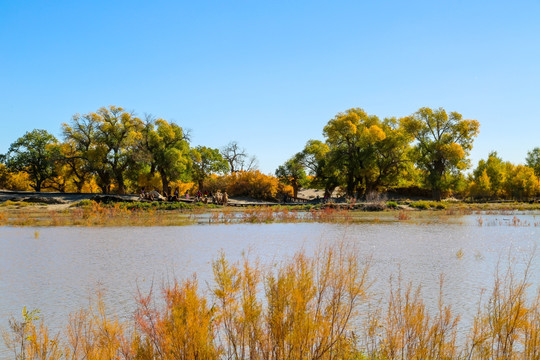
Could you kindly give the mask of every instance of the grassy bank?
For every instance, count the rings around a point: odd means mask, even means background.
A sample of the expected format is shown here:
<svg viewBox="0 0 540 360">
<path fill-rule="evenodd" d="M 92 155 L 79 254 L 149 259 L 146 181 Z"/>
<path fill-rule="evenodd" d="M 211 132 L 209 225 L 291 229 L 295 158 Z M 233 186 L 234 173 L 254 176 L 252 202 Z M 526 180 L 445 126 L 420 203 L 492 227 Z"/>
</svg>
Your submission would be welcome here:
<svg viewBox="0 0 540 360">
<path fill-rule="evenodd" d="M 444 222 L 455 221 L 460 215 L 471 215 L 496 214 L 511 215 L 516 211 L 539 211 L 539 204 L 509 203 L 472 204 L 451 202 L 411 201 L 362 204 L 313 204 L 236 207 L 226 207 L 209 204 L 188 204 L 180 202 L 129 202 L 101 203 L 90 200 L 84 200 L 70 206 L 62 206 L 6 201 L 0 204 L 0 225 L 15 226 L 174 226 L 201 223 L 219 224 L 224 223 L 264 223 L 287 222 L 373 223 L 398 221 L 416 223 Z"/>
<path fill-rule="evenodd" d="M 540 296 L 527 297 L 528 271 L 518 274 L 513 266 L 498 270 L 492 288 L 479 303 L 478 312 L 462 341 L 458 335 L 460 315 L 445 302 L 443 278 L 438 306 L 431 310 L 426 306 L 419 287 L 404 283 L 399 277 L 390 282 L 384 302 L 370 295 L 370 262 L 342 243 L 321 250 L 312 257 L 300 253 L 276 266 L 268 267 L 247 259 L 238 263 L 230 263 L 223 254 L 212 263 L 213 281 L 202 291 L 195 277 L 174 283 L 161 291 L 138 295 L 133 320 L 122 322 L 108 312 L 99 296 L 89 309 L 82 309 L 66 319 L 66 329 L 58 334 L 51 333 L 36 311 L 23 310 L 22 318 L 11 318 L 4 339 L 14 358 L 21 359 L 342 359 L 540 359 Z"/>
</svg>

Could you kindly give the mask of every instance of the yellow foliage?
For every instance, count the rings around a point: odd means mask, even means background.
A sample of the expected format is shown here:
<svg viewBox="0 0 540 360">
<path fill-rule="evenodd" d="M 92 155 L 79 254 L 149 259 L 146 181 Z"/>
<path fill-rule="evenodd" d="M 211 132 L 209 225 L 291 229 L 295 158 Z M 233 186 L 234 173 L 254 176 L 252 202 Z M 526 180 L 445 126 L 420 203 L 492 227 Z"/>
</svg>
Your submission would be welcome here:
<svg viewBox="0 0 540 360">
<path fill-rule="evenodd" d="M 383 140 L 387 137 L 385 133 L 380 127 L 376 125 L 373 125 L 368 128 L 367 127 L 363 129 L 364 137 L 365 135 L 368 140 L 368 142 L 372 143 Z"/>
<path fill-rule="evenodd" d="M 87 182 L 83 185 L 82 192 L 85 193 L 98 193 L 102 191 L 100 189 L 96 182 L 95 178 L 92 177 L 89 182 Z"/>
<path fill-rule="evenodd" d="M 275 177 L 266 175 L 257 170 L 254 171 L 244 172 L 238 172 L 230 175 L 230 180 L 228 188 L 228 191 L 231 196 L 248 196 L 257 199 L 264 199 L 269 200 L 278 198 L 279 184 L 279 180 Z"/>
<path fill-rule="evenodd" d="M 446 144 L 443 149 L 444 153 L 445 153 L 446 157 L 452 161 L 456 162 L 462 159 L 464 159 L 465 155 L 465 152 L 461 145 L 460 145 L 456 143 L 452 143 L 450 144 Z"/>
<path fill-rule="evenodd" d="M 88 310 L 82 310 L 70 316 L 69 322 L 67 330 L 68 344 L 65 351 L 68 358 L 95 360 L 108 360 L 119 359 L 118 355 L 127 347 L 127 341 L 124 334 L 125 330 L 125 325 L 120 323 L 116 318 L 110 318 L 107 314 L 104 302 L 100 294 L 98 295 L 97 303 Z"/>
<path fill-rule="evenodd" d="M 189 194 L 190 193 L 193 192 L 194 186 L 195 188 L 195 183 L 191 182 L 186 183 L 179 181 L 174 181 L 169 184 L 174 194 L 175 189 L 178 189 L 178 192 L 180 196 L 181 196 L 186 193 L 187 190 Z"/>
<path fill-rule="evenodd" d="M 421 289 L 402 282 L 401 278 L 390 282 L 388 298 L 383 302 L 379 299 L 374 303 L 368 298 L 368 279 L 369 261 L 362 263 L 356 253 L 342 243 L 322 249 L 311 258 L 301 251 L 289 260 L 272 267 L 265 267 L 247 260 L 231 264 L 222 254 L 212 265 L 214 280 L 208 296 L 201 295 L 195 277 L 163 289 L 163 301 L 156 301 L 151 291 L 147 296 L 140 295 L 133 323 L 122 323 L 108 315 L 101 297 L 90 308 L 71 315 L 65 332 L 52 338 L 43 322 L 36 326 L 38 312 L 24 310 L 21 322 L 12 318 L 3 336 L 7 347 L 17 359 L 137 359 L 141 360 L 162 359 L 319 359 L 323 360 L 356 359 L 540 359 L 540 292 L 531 301 L 528 295 L 530 260 L 521 279 L 516 276 L 516 268 L 510 265 L 505 273 L 497 272 L 490 296 L 479 309 L 463 345 L 457 345 L 458 317 L 443 300 L 443 277 L 441 277 L 438 308 L 430 312 L 421 295 Z M 359 311 L 367 316 L 363 327 Z"/>
<path fill-rule="evenodd" d="M 536 176 L 533 169 L 527 166 L 522 165 L 514 166 L 508 163 L 506 177 L 503 186 L 508 197 L 520 200 L 526 200 L 539 194 L 540 194 L 540 181 Z"/>
<path fill-rule="evenodd" d="M 144 173 L 139 174 L 137 184 L 140 189 L 144 188 L 146 191 L 159 190 L 157 191 L 161 192 L 162 183 L 161 180 L 161 176 L 157 172 L 152 175 Z"/>
<path fill-rule="evenodd" d="M 491 186 L 491 182 L 486 170 L 484 169 L 481 176 L 476 181 L 472 181 L 469 185 L 469 189 L 468 191 L 470 196 L 477 198 L 489 198 L 492 194 Z"/>
<path fill-rule="evenodd" d="M 150 355 L 149 359 L 159 358 L 164 359 L 218 359 L 219 349 L 215 343 L 215 325 L 213 321 L 213 311 L 207 304 L 207 300 L 199 295 L 197 281 L 193 279 L 184 281 L 181 285 L 176 282 L 173 287 L 163 290 L 166 304 L 163 310 L 155 309 L 150 306 L 151 296 L 145 297 L 141 296 L 139 300 L 139 308 L 136 315 L 137 325 L 142 335 L 146 337 L 147 341 L 138 343 L 139 351 Z"/>
<path fill-rule="evenodd" d="M 26 191 L 30 191 L 34 190 L 30 187 L 31 182 L 28 174 L 24 172 L 10 172 L 4 167 L 6 166 L 0 163 L 0 187 L 7 190 Z"/>
<path fill-rule="evenodd" d="M 219 190 L 226 191 L 231 196 L 244 196 L 264 200 L 273 200 L 281 198 L 284 195 L 292 196 L 293 192 L 292 187 L 281 183 L 276 177 L 263 174 L 257 170 L 252 171 L 242 171 L 222 176 L 213 175 L 205 180 L 205 189 L 215 192 Z"/>
</svg>

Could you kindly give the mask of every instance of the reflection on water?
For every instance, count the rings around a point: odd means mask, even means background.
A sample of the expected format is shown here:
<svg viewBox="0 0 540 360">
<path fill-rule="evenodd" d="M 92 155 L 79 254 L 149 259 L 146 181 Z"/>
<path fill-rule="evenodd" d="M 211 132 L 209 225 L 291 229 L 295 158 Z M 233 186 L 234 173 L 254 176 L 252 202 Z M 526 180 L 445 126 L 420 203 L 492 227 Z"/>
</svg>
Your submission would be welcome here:
<svg viewBox="0 0 540 360">
<path fill-rule="evenodd" d="M 124 318 L 131 317 L 136 289 L 148 290 L 153 283 L 155 288 L 174 277 L 184 278 L 196 273 L 203 289 L 211 276 L 211 262 L 222 249 L 230 260 L 239 259 L 245 253 L 268 264 L 277 262 L 301 249 L 311 253 L 323 242 L 345 239 L 355 244 L 366 257 L 371 255 L 373 264 L 371 274 L 376 281 L 373 290 L 377 293 L 385 293 L 388 288 L 388 278 L 401 272 L 404 279 L 422 284 L 424 297 L 433 304 L 437 296 L 439 275 L 445 274 L 446 298 L 463 317 L 465 323 L 475 313 L 481 289 L 490 287 L 497 262 L 507 260 L 510 252 L 520 264 L 532 253 L 540 239 L 540 226 L 479 226 L 478 215 L 462 217 L 459 224 L 449 223 L 418 225 L 397 222 L 385 224 L 357 224 L 353 225 L 306 223 L 280 224 L 265 224 L 199 225 L 176 227 L 106 228 L 30 228 L 0 227 L 0 327 L 5 328 L 10 314 L 19 317 L 22 307 L 38 308 L 50 326 L 58 329 L 66 324 L 68 314 L 88 304 L 89 297 L 99 289 L 104 290 L 106 302 L 110 311 Z M 535 253 L 531 282 L 537 287 L 540 283 L 540 250 Z M 497 217 L 492 215 L 482 215 L 486 222 L 494 222 Z M 521 215 L 522 221 L 539 221 L 533 216 Z"/>
</svg>

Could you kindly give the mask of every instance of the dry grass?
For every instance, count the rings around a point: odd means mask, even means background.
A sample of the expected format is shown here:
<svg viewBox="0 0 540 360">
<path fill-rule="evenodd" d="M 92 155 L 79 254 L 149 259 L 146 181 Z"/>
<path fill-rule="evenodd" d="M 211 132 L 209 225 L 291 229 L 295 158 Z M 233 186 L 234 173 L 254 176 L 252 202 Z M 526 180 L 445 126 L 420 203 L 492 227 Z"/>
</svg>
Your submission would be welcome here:
<svg viewBox="0 0 540 360">
<path fill-rule="evenodd" d="M 397 220 L 402 221 L 406 221 L 411 219 L 409 212 L 402 210 L 401 210 L 397 213 L 396 218 Z"/>
<path fill-rule="evenodd" d="M 0 225 L 21 226 L 168 226 L 192 224 L 203 220 L 211 224 L 244 223 L 306 222 L 343 223 L 372 223 L 401 221 L 419 224 L 447 222 L 455 222 L 458 217 L 473 214 L 472 210 L 462 204 L 450 204 L 446 210 L 423 210 L 399 209 L 371 212 L 356 210 L 354 205 L 327 204 L 322 206 L 305 205 L 291 206 L 255 206 L 246 208 L 205 206 L 192 206 L 185 209 L 186 204 L 168 203 L 121 203 L 104 205 L 93 201 L 83 201 L 81 206 L 58 210 L 50 210 L 43 206 L 7 206 L 0 208 Z M 540 226 L 540 221 L 524 221 L 512 213 L 504 211 L 482 211 L 478 218 L 478 225 L 509 225 L 519 227 Z M 485 221 L 481 216 L 490 214 L 508 215 L 511 221 Z"/>
<path fill-rule="evenodd" d="M 438 306 L 430 312 L 424 302 L 420 287 L 404 283 L 401 277 L 390 281 L 388 294 L 384 301 L 369 296 L 369 261 L 361 263 L 357 253 L 342 243 L 324 249 L 312 257 L 300 252 L 291 259 L 275 266 L 264 267 L 247 259 L 233 264 L 222 254 L 212 263 L 214 279 L 206 293 L 200 290 L 195 277 L 174 283 L 163 290 L 161 301 L 151 291 L 147 294 L 139 294 L 133 323 L 123 323 L 108 314 L 100 296 L 93 306 L 71 315 L 65 331 L 53 337 L 36 312 L 24 309 L 22 320 L 10 319 L 8 331 L 4 331 L 4 340 L 15 359 L 306 359 L 540 359 L 540 292 L 532 299 L 527 297 L 529 263 L 521 277 L 512 265 L 503 272 L 497 271 L 489 298 L 480 302 L 478 312 L 463 344 L 458 343 L 457 330 L 460 318 L 444 300 L 444 278 L 441 276 Z"/>
</svg>

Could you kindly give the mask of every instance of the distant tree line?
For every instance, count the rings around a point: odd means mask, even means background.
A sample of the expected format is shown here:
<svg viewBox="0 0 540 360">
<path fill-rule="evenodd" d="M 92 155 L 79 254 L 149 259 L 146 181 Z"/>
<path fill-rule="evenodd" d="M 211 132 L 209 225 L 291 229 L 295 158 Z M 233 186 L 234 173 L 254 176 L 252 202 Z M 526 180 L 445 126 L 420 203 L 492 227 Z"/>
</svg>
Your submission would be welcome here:
<svg viewBox="0 0 540 360">
<path fill-rule="evenodd" d="M 221 151 L 203 146 L 190 147 L 190 134 L 177 124 L 164 119 L 148 116 L 142 119 L 120 107 L 110 106 L 101 108 L 94 112 L 82 115 L 78 114 L 74 115 L 69 123 L 62 123 L 62 143 L 47 131 L 38 129 L 28 132 L 12 144 L 6 154 L 2 156 L 2 164 L 0 179 L 0 186 L 11 188 L 17 187 L 17 180 L 22 172 L 33 190 L 40 191 L 44 188 L 57 190 L 81 192 L 95 186 L 104 194 L 134 192 L 145 186 L 156 185 L 156 179 L 160 181 L 161 191 L 170 193 L 171 184 L 177 182 L 196 182 L 202 191 L 204 182 L 211 174 L 225 174 L 230 171 L 253 170 L 257 167 L 257 160 L 250 156 L 233 141 Z"/>
<path fill-rule="evenodd" d="M 381 119 L 357 107 L 338 114 L 323 128 L 324 140 L 309 140 L 303 150 L 294 155 L 275 171 L 276 181 L 257 171 L 257 159 L 233 141 L 219 149 L 190 145 L 190 133 L 174 122 L 148 116 L 143 119 L 120 107 L 108 106 L 87 114 L 75 114 L 69 122 L 62 124 L 62 142 L 46 131 L 38 129 L 28 132 L 11 144 L 7 153 L 0 158 L 0 188 L 69 191 L 73 192 L 132 193 L 144 188 L 157 188 L 170 194 L 172 187 L 188 191 L 221 188 L 256 196 L 276 198 L 280 194 L 288 194 L 296 198 L 299 190 L 304 187 L 323 189 L 328 197 L 336 190 L 351 198 L 360 199 L 369 194 L 400 189 L 410 193 L 418 190 L 430 191 L 434 199 L 439 200 L 444 196 L 454 195 L 476 199 L 508 199 L 527 200 L 540 195 L 540 148 L 535 148 L 528 153 L 525 165 L 516 165 L 503 161 L 494 151 L 467 175 L 463 172 L 471 167 L 469 155 L 480 128 L 479 121 L 466 119 L 456 112 L 447 113 L 444 109 L 422 108 L 408 117 Z"/>
<path fill-rule="evenodd" d="M 413 114 L 402 118 L 381 118 L 366 113 L 363 109 L 355 108 L 337 114 L 323 129 L 324 140 L 309 140 L 302 151 L 294 155 L 276 170 L 276 175 L 294 188 L 295 193 L 309 181 L 312 186 L 324 189 L 327 197 L 339 188 L 350 198 L 361 199 L 372 192 L 383 192 L 398 188 L 407 190 L 422 189 L 431 191 L 433 198 L 437 200 L 452 194 L 475 199 L 508 199 L 527 200 L 540 194 L 540 148 L 535 148 L 528 153 L 525 165 L 514 165 L 499 158 L 495 152 L 490 154 L 489 159 L 480 161 L 477 168 L 466 177 L 463 171 L 471 167 L 469 156 L 474 140 L 478 134 L 480 125 L 478 121 L 465 119 L 457 112 L 448 113 L 443 109 L 422 108 Z"/>
</svg>

